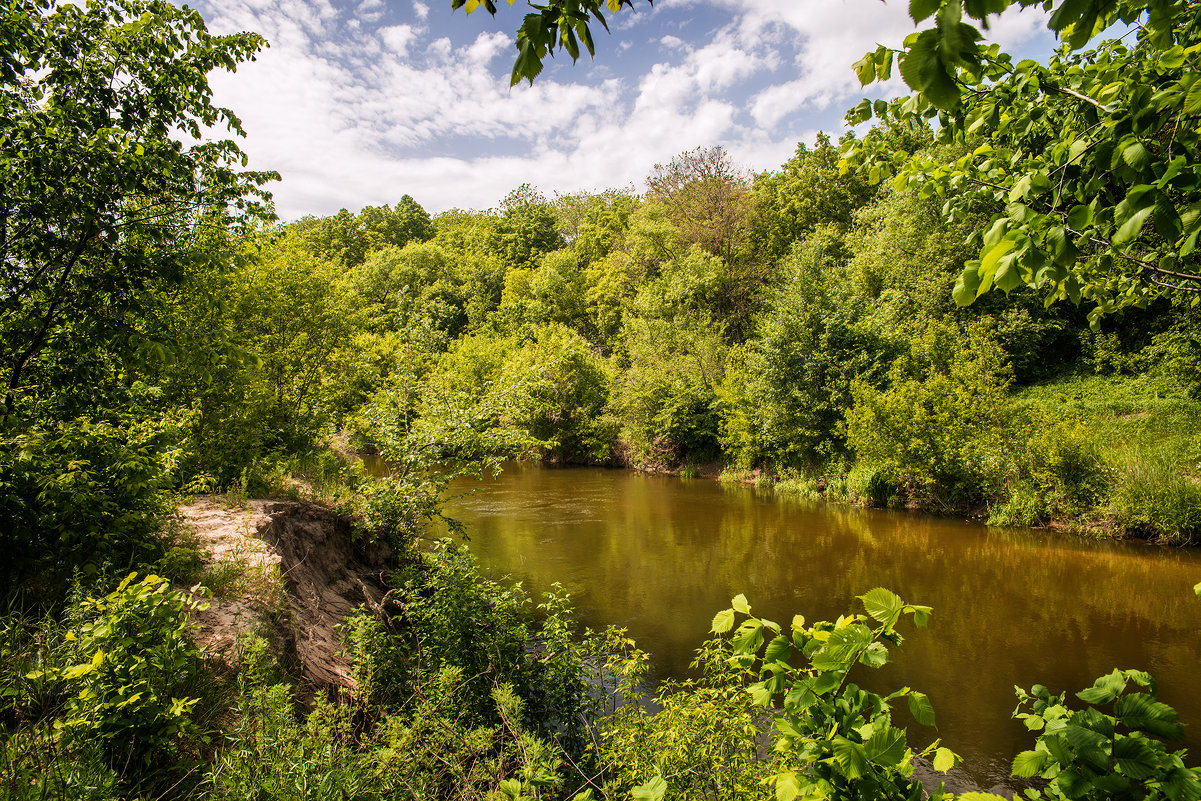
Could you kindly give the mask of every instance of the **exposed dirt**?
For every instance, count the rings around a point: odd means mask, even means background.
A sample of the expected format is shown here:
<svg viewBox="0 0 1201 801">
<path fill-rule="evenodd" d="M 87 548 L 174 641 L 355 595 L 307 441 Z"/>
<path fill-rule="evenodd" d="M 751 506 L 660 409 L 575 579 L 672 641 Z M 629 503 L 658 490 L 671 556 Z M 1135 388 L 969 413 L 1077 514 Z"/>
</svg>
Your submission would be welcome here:
<svg viewBox="0 0 1201 801">
<path fill-rule="evenodd" d="M 323 507 L 303 502 L 250 501 L 242 508 L 229 508 L 214 498 L 202 497 L 178 510 L 185 523 L 195 529 L 214 584 L 224 584 L 209 602 L 209 609 L 195 613 L 200 629 L 196 638 L 214 654 L 230 662 L 236 660 L 238 638 L 249 632 L 266 636 L 280 655 L 296 665 L 301 678 L 315 688 L 355 688 L 346 660 L 341 656 L 337 626 L 360 604 L 377 609 L 386 592 L 382 577 L 392 558 L 387 546 L 357 542 L 351 537 L 351 522 Z"/>
</svg>

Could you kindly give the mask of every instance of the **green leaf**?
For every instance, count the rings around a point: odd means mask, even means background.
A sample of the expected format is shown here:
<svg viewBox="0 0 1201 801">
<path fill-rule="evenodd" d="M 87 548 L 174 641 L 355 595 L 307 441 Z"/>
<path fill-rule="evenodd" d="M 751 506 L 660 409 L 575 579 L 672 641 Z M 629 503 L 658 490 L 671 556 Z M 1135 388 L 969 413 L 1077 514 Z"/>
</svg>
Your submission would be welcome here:
<svg viewBox="0 0 1201 801">
<path fill-rule="evenodd" d="M 919 23 L 931 16 L 937 11 L 941 3 L 941 0 L 910 0 L 909 7 L 909 14 L 915 23 Z"/>
<path fill-rule="evenodd" d="M 869 762 L 863 746 L 840 736 L 834 736 L 833 741 L 833 750 L 835 759 L 841 768 L 846 778 L 854 780 L 859 779 L 866 775 L 870 769 Z"/>
<path fill-rule="evenodd" d="M 901 598 L 888 589 L 877 587 L 858 598 L 863 602 L 865 610 L 874 619 L 889 626 L 894 625 L 899 617 L 904 607 L 904 603 Z"/>
<path fill-rule="evenodd" d="M 1166 194 L 1157 191 L 1154 209 L 1154 223 L 1157 233 L 1168 242 L 1175 242 L 1181 235 L 1183 231 L 1183 223 L 1173 204 Z"/>
<path fill-rule="evenodd" d="M 800 793 L 796 772 L 786 771 L 775 776 L 775 793 L 778 801 L 794 801 Z"/>
<path fill-rule="evenodd" d="M 903 78 L 910 87 L 923 95 L 937 108 L 952 109 L 959 105 L 960 97 L 958 85 L 940 56 L 941 40 L 938 29 L 929 29 L 920 34 L 900 61 L 899 67 Z"/>
<path fill-rule="evenodd" d="M 1079 725 L 1069 724 L 1060 731 L 1061 735 L 1070 745 L 1074 751 L 1076 760 L 1095 771 L 1105 771 L 1108 766 L 1109 757 L 1108 748 L 1108 740 L 1097 732 Z"/>
<path fill-rule="evenodd" d="M 853 68 L 861 84 L 866 85 L 873 82 L 876 77 L 876 66 L 872 52 L 864 55 L 861 59 L 853 64 Z M 868 101 L 867 111 L 869 112 L 868 117 L 863 117 L 862 119 L 870 118 L 870 101 Z"/>
<path fill-rule="evenodd" d="M 1145 732 L 1169 740 L 1179 740 L 1183 735 L 1183 728 L 1178 719 L 1178 714 L 1171 706 L 1155 700 L 1147 693 L 1133 692 L 1119 698 L 1114 705 L 1114 716 L 1124 725 L 1132 730 Z"/>
<path fill-rule="evenodd" d="M 660 775 L 657 775 L 644 784 L 633 787 L 631 791 L 632 796 L 635 801 L 662 801 L 668 788 L 666 780 Z"/>
<path fill-rule="evenodd" d="M 908 703 L 910 711 L 914 718 L 920 725 L 927 726 L 935 726 L 935 714 L 931 703 L 926 695 L 920 692 L 914 691 L 909 694 L 908 699 Z"/>
<path fill-rule="evenodd" d="M 711 631 L 718 634 L 724 634 L 732 629 L 735 618 L 735 613 L 733 609 L 727 609 L 717 613 L 712 620 Z"/>
<path fill-rule="evenodd" d="M 739 594 L 732 599 L 731 604 L 734 611 L 741 613 L 749 616 L 751 608 L 744 594 Z"/>
<path fill-rule="evenodd" d="M 1193 590 L 1195 594 L 1198 598 L 1201 598 L 1201 582 L 1197 583 L 1199 584 L 1194 585 Z"/>
<path fill-rule="evenodd" d="M 1007 294 L 1020 286 L 1024 283 L 1018 263 L 1017 253 L 1010 253 L 1002 256 L 997 263 L 998 265 L 993 284 Z"/>
<path fill-rule="evenodd" d="M 940 772 L 945 772 L 951 769 L 955 765 L 958 760 L 957 756 L 949 749 L 944 747 L 940 747 L 936 749 L 932 762 L 933 769 Z"/>
<path fill-rule="evenodd" d="M 774 693 L 766 682 L 757 682 L 752 684 L 747 688 L 747 692 L 751 695 L 755 704 L 759 706 L 768 706 L 771 702 Z"/>
<path fill-rule="evenodd" d="M 1156 772 L 1158 762 L 1155 752 L 1144 740 L 1133 737 L 1121 737 L 1114 742 L 1113 751 L 1114 757 L 1121 772 L 1133 779 L 1141 781 L 1151 778 Z"/>
<path fill-rule="evenodd" d="M 1020 753 L 1014 758 L 1011 771 L 1014 776 L 1021 778 L 1029 778 L 1039 775 L 1045 768 L 1049 755 L 1044 752 L 1029 750 Z"/>
<path fill-rule="evenodd" d="M 756 620 L 747 620 L 741 625 L 731 640 L 731 644 L 736 654 L 752 654 L 758 651 L 763 642 L 763 626 Z"/>
<path fill-rule="evenodd" d="M 1085 205 L 1081 204 L 1073 207 L 1069 212 L 1067 216 L 1067 225 L 1078 233 L 1091 224 L 1093 216 L 1093 207 L 1090 205 Z"/>
<path fill-rule="evenodd" d="M 882 726 L 872 733 L 870 737 L 864 745 L 865 752 L 870 762 L 888 768 L 895 768 L 903 761 L 907 750 L 905 732 L 900 729 L 889 726 Z"/>
<path fill-rule="evenodd" d="M 1152 157 L 1150 152 L 1140 141 L 1135 141 L 1122 149 L 1121 154 L 1123 161 L 1135 170 L 1142 171 L 1149 165 Z"/>
<path fill-rule="evenodd" d="M 1197 79 L 1192 82 L 1185 95 L 1183 103 L 1183 112 L 1187 115 L 1196 115 L 1201 114 L 1201 79 Z"/>
<path fill-rule="evenodd" d="M 957 279 L 953 291 L 953 298 L 958 306 L 963 307 L 971 305 L 979 296 L 980 279 L 978 273 L 980 261 L 974 260 L 966 263 L 964 269 Z"/>
<path fill-rule="evenodd" d="M 1107 704 L 1117 698 L 1125 689 L 1127 682 L 1125 675 L 1119 670 L 1115 670 L 1108 674 L 1098 678 L 1092 687 L 1081 691 L 1075 694 L 1079 699 L 1093 705 Z"/>
<path fill-rule="evenodd" d="M 776 636 L 768 645 L 765 651 L 763 659 L 764 663 L 768 664 L 779 661 L 786 661 L 791 654 L 792 647 L 789 638 L 784 636 Z"/>
<path fill-rule="evenodd" d="M 1115 245 L 1121 245 L 1136 239 L 1144 224 L 1153 212 L 1155 208 L 1155 197 L 1153 193 L 1148 191 L 1140 191 L 1135 195 L 1136 191 L 1144 188 L 1136 187 L 1115 209 L 1114 215 L 1115 221 L 1120 226 L 1118 230 L 1113 236 L 1112 240 Z"/>
</svg>

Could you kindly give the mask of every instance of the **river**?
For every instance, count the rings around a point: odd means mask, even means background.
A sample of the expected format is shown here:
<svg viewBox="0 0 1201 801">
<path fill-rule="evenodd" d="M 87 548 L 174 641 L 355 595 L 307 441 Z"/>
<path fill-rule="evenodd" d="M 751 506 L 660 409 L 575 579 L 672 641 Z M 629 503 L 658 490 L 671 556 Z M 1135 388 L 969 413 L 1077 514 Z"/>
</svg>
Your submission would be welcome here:
<svg viewBox="0 0 1201 801">
<path fill-rule="evenodd" d="M 471 548 L 491 576 L 510 575 L 536 593 L 559 581 L 571 593 L 581 621 L 591 627 L 624 626 L 653 659 L 660 676 L 684 676 L 693 651 L 706 636 L 712 618 L 736 593 L 745 593 L 757 614 L 785 623 L 798 613 L 813 621 L 861 609 L 854 597 L 876 586 L 888 587 L 909 601 L 934 607 L 928 629 L 902 628 L 906 641 L 892 663 L 859 682 L 879 691 L 908 685 L 931 696 L 942 742 L 964 757 L 967 774 L 986 788 L 1007 778 L 1013 755 L 1032 746 L 1032 736 L 1010 715 L 1016 704 L 1013 688 L 1041 683 L 1056 691 L 1081 689 L 1115 667 L 1146 669 L 1159 681 L 1161 699 L 1177 708 L 1190 731 L 1185 744 L 1201 745 L 1201 605 L 1191 589 L 1201 578 L 1201 552 L 1138 544 L 1098 542 L 1042 532 L 991 529 L 975 523 L 804 502 L 706 480 L 646 475 L 616 470 L 511 465 L 501 476 L 480 483 L 459 481 L 445 512 L 465 524 Z M 923 745 L 936 734 L 912 724 L 910 742 Z"/>
</svg>

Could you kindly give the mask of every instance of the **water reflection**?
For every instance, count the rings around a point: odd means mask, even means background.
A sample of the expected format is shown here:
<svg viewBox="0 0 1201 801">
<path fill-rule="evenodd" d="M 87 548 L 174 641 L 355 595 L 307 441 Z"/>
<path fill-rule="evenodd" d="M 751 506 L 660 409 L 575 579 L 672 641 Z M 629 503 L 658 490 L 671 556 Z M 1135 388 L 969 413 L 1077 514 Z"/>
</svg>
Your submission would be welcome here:
<svg viewBox="0 0 1201 801">
<path fill-rule="evenodd" d="M 1197 678 L 1201 652 L 1201 605 L 1190 589 L 1201 577 L 1201 553 L 1086 541 L 1028 532 L 998 531 L 954 521 L 926 519 L 904 514 L 808 504 L 708 482 L 590 469 L 555 470 L 517 464 L 476 492 L 451 500 L 446 511 L 466 524 L 473 550 L 492 574 L 512 574 L 537 593 L 558 580 L 573 594 L 582 620 L 593 628 L 613 624 L 627 627 L 665 675 L 681 675 L 714 616 L 736 592 L 745 592 L 759 614 L 783 622 L 799 611 L 809 619 L 832 618 L 854 606 L 854 596 L 876 586 L 890 587 L 906 599 L 935 607 L 930 629 L 911 633 L 897 661 L 864 682 L 882 688 L 909 685 L 929 693 L 938 715 L 939 735 L 966 758 L 968 770 L 987 787 L 1008 775 L 1010 758 L 1032 742 L 1022 726 L 1011 720 L 1014 685 L 1044 684 L 1055 690 L 1078 690 L 1115 667 L 1148 669 L 1159 681 L 1162 695 L 1194 729 L 1201 726 Z"/>
</svg>

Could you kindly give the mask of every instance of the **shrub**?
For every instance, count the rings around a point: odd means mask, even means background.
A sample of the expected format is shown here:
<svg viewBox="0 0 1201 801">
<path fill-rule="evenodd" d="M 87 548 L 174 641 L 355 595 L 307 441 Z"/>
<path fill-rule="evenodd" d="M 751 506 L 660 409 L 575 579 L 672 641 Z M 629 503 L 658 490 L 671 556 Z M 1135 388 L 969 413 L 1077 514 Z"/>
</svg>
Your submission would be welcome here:
<svg viewBox="0 0 1201 801">
<path fill-rule="evenodd" d="M 164 475 L 157 458 L 158 431 L 139 426 L 123 427 L 107 422 L 81 418 L 16 434 L 0 433 L 0 534 L 0 585 L 10 589 L 31 580 L 44 589 L 62 590 L 76 566 L 91 574 L 106 563 L 123 567 L 140 561 L 154 562 L 161 546 L 152 533 L 165 506 L 159 489 Z"/>
<path fill-rule="evenodd" d="M 61 727 L 75 743 L 101 743 L 111 765 L 129 765 L 135 770 L 161 769 L 164 757 L 178 756 L 181 743 L 206 739 L 190 714 L 200 698 L 187 696 L 202 682 L 201 653 L 189 639 L 190 612 L 201 605 L 188 595 L 171 589 L 168 581 L 150 574 L 137 581 L 137 573 L 131 573 L 111 592 L 101 599 L 86 598 L 81 609 L 89 619 L 66 636 L 73 642 L 78 664 L 61 669 L 60 676 L 79 690 L 66 701 Z"/>
</svg>

